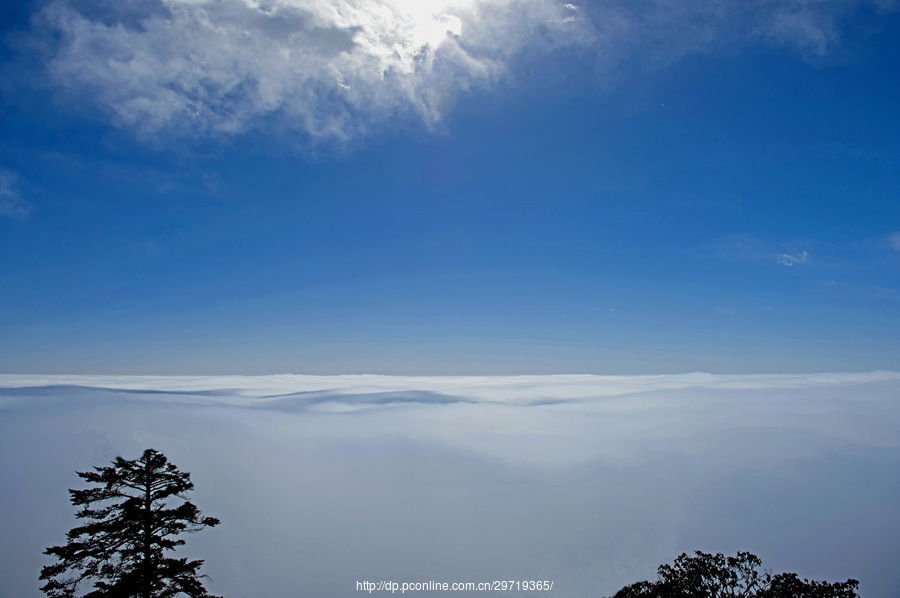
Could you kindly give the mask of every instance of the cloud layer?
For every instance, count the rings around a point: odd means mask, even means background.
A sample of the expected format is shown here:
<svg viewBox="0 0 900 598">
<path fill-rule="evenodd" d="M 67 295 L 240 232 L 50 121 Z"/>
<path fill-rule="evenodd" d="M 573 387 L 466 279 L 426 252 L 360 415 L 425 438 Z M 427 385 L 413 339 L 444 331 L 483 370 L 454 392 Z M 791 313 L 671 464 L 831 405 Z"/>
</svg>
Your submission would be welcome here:
<svg viewBox="0 0 900 598">
<path fill-rule="evenodd" d="M 884 11 L 894 6 L 891 0 L 802 0 L 750 3 L 727 0 L 674 3 L 659 0 L 651 3 L 611 2 L 581 6 L 550 0 L 136 0 L 109 5 L 69 0 L 54 0 L 35 16 L 33 36 L 47 43 L 46 66 L 54 86 L 101 108 L 117 124 L 143 136 L 235 134 L 274 120 L 280 128 L 296 131 L 314 141 L 352 139 L 397 116 L 413 114 L 428 127 L 434 127 L 453 106 L 457 93 L 492 85 L 509 74 L 511 62 L 525 49 L 532 55 L 568 47 L 594 56 L 598 65 L 616 64 L 629 55 L 643 56 L 642 60 L 670 62 L 681 56 L 735 42 L 793 46 L 806 55 L 823 55 L 840 42 L 840 20 L 865 4 Z"/>
<path fill-rule="evenodd" d="M 896 566 L 900 521 L 895 505 L 900 483 L 900 373 L 876 373 L 761 376 L 555 376 L 410 378 L 377 376 L 155 377 L 0 376 L 0 596 L 36 597 L 43 548 L 61 542 L 75 522 L 65 489 L 82 484 L 73 473 L 154 447 L 193 476 L 196 504 L 224 523 L 189 539 L 190 555 L 206 559 L 212 592 L 232 596 L 356 595 L 356 580 L 473 581 L 514 578 L 555 579 L 554 596 L 609 596 L 622 585 L 652 576 L 657 565 L 689 550 L 756 552 L 772 569 L 796 571 L 807 578 L 858 579 L 867 598 L 893 598 L 900 587 Z"/>
</svg>

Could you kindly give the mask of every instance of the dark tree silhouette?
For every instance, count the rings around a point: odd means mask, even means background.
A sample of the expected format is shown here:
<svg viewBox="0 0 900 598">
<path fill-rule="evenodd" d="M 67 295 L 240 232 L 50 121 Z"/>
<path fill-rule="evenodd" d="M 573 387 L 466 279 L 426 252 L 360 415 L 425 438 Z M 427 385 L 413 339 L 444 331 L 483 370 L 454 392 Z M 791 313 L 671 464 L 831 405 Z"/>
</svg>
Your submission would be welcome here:
<svg viewBox="0 0 900 598">
<path fill-rule="evenodd" d="M 94 467 L 94 471 L 77 472 L 79 477 L 98 486 L 83 490 L 69 489 L 73 505 L 81 508 L 75 516 L 88 522 L 67 532 L 67 545 L 49 547 L 44 554 L 57 557 L 58 563 L 43 567 L 40 578 L 47 583 L 40 589 L 52 598 L 99 598 L 103 597 L 166 598 L 184 595 L 194 598 L 221 598 L 209 595 L 202 583 L 200 569 L 204 561 L 170 557 L 165 554 L 186 542 L 176 536 L 219 524 L 219 519 L 203 516 L 199 509 L 185 498 L 185 494 L 194 488 L 189 473 L 179 471 L 162 453 L 148 448 L 139 459 L 129 461 L 118 456 L 111 467 Z M 93 589 L 79 595 L 79 587 L 85 581 L 93 581 Z"/>
<path fill-rule="evenodd" d="M 733 557 L 726 557 L 720 553 L 714 555 L 697 551 L 693 557 L 684 553 L 676 558 L 672 565 L 664 564 L 659 567 L 656 582 L 644 581 L 629 585 L 617 592 L 613 598 L 859 598 L 857 592 L 858 582 L 852 579 L 835 583 L 801 580 L 793 573 L 772 574 L 766 571 L 760 572 L 761 560 L 750 552 L 739 552 Z"/>
</svg>

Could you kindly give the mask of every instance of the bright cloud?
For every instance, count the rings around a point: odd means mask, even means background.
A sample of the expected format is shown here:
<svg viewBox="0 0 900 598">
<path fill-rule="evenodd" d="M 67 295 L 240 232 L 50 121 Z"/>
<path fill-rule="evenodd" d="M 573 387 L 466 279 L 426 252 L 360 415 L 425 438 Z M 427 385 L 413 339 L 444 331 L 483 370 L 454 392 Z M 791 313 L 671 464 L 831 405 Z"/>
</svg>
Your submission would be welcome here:
<svg viewBox="0 0 900 598">
<path fill-rule="evenodd" d="M 144 134 L 179 128 L 194 133 L 241 131 L 270 115 L 282 116 L 287 124 L 315 138 L 343 139 L 362 132 L 369 122 L 386 118 L 399 111 L 412 111 L 431 126 L 452 106 L 454 94 L 478 84 L 490 84 L 503 74 L 506 59 L 532 37 L 530 30 L 542 26 L 556 42 L 576 35 L 577 25 L 569 19 L 574 9 L 543 0 L 510 1 L 500 0 L 415 1 L 411 0 L 268 1 L 244 0 L 167 0 L 150 11 L 145 3 L 136 4 L 130 22 L 89 17 L 62 0 L 55 1 L 39 15 L 45 29 L 59 32 L 63 38 L 49 64 L 50 75 L 61 88 L 95 93 L 97 102 L 109 109 L 116 123 Z"/>
<path fill-rule="evenodd" d="M 510 62 L 523 48 L 546 50 L 563 47 L 592 48 L 600 63 L 615 63 L 623 56 L 650 47 L 662 62 L 736 40 L 793 46 L 808 54 L 823 54 L 840 41 L 839 17 L 866 2 L 859 0 L 792 1 L 749 5 L 735 1 L 678 4 L 616 2 L 587 6 L 543 0 L 137 0 L 101 10 L 76 0 L 54 0 L 37 15 L 33 35 L 48 42 L 47 70 L 55 86 L 101 107 L 115 123 L 146 137 L 163 133 L 185 135 L 236 134 L 273 118 L 285 128 L 295 130 L 315 140 L 348 140 L 399 114 L 415 114 L 428 127 L 434 127 L 453 106 L 457 93 L 494 84 L 508 73 Z M 880 9 L 891 8 L 893 2 L 879 2 Z"/>
<path fill-rule="evenodd" d="M 896 508 L 896 473 L 900 467 L 900 373 L 876 372 L 864 374 L 722 376 L 703 374 L 641 376 L 392 377 L 388 376 L 140 377 L 0 376 L 0 595 L 36 598 L 43 548 L 61 542 L 75 521 L 65 489 L 82 485 L 74 473 L 155 447 L 193 476 L 196 503 L 223 524 L 188 540 L 193 557 L 205 558 L 211 592 L 237 596 L 358 596 L 354 581 L 368 579 L 468 581 L 499 578 L 554 579 L 556 597 L 609 596 L 624 584 L 651 577 L 657 565 L 684 551 L 754 551 L 771 567 L 821 579 L 859 578 L 866 598 L 894 598 L 900 585 L 896 563 L 888 557 L 899 550 L 900 520 Z"/>
</svg>

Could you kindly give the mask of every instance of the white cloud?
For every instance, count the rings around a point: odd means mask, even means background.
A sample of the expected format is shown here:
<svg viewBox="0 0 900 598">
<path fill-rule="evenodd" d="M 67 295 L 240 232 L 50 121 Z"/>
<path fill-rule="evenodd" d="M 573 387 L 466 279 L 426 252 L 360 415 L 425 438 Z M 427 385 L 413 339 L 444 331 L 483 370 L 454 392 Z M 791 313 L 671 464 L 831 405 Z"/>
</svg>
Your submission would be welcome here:
<svg viewBox="0 0 900 598">
<path fill-rule="evenodd" d="M 622 585 L 651 577 L 657 565 L 684 551 L 751 549 L 771 568 L 795 571 L 808 578 L 863 578 L 867 598 L 894 598 L 900 580 L 894 562 L 876 556 L 897 553 L 900 526 L 895 507 L 896 472 L 900 466 L 900 373 L 874 372 L 865 374 L 596 376 L 436 377 L 349 376 L 179 377 L 0 376 L 0 595 L 38 598 L 37 576 L 46 546 L 61 542 L 76 521 L 65 489 L 83 485 L 73 473 L 154 447 L 191 475 L 196 486 L 195 503 L 223 524 L 187 539 L 193 557 L 205 559 L 213 593 L 238 596 L 356 596 L 355 579 L 553 579 L 555 597 L 610 596 Z"/>
<path fill-rule="evenodd" d="M 759 261 L 774 262 L 781 265 L 789 267 L 808 264 L 810 257 L 809 250 L 793 251 L 801 241 L 778 242 L 744 234 L 726 236 L 715 239 L 697 248 L 693 253 L 698 256 L 734 262 L 754 262 Z M 801 242 L 805 244 L 820 245 L 808 239 Z"/>
<path fill-rule="evenodd" d="M 30 212 L 31 208 L 29 204 L 23 199 L 18 191 L 17 184 L 18 177 L 13 173 L 7 170 L 0 169 L 0 217 L 6 216 L 13 217 L 24 217 Z"/>
<path fill-rule="evenodd" d="M 776 261 L 780 264 L 790 267 L 797 265 L 801 265 L 806 264 L 809 258 L 809 253 L 805 250 L 801 251 L 801 252 L 793 254 L 783 253 L 776 256 Z"/>
<path fill-rule="evenodd" d="M 490 84 L 503 74 L 506 59 L 532 38 L 533 28 L 545 28 L 552 39 L 563 44 L 579 30 L 569 9 L 546 0 L 430 0 L 267 0 L 165 0 L 163 9 L 133 15 L 133 24 L 89 18 L 62 0 L 55 1 L 41 12 L 42 25 L 61 34 L 62 40 L 48 66 L 52 77 L 63 88 L 91 92 L 99 103 L 109 109 L 116 123 L 144 134 L 177 129 L 190 133 L 236 133 L 269 116 L 282 117 L 286 124 L 315 138 L 344 139 L 362 133 L 370 123 L 407 110 L 416 114 L 428 125 L 434 125 L 452 104 L 454 94 L 478 84 Z"/>
<path fill-rule="evenodd" d="M 661 64 L 724 43 L 765 43 L 793 46 L 808 54 L 823 54 L 840 41 L 840 18 L 867 0 L 795 0 L 755 3 L 726 0 L 687 3 L 618 1 L 584 6 L 550 0 L 138 0 L 100 7 L 78 0 L 52 0 L 35 19 L 34 37 L 55 40 L 47 57 L 48 74 L 57 87 L 102 107 L 114 122 L 143 136 L 236 134 L 275 118 L 280 127 L 300 132 L 315 140 L 349 140 L 400 114 L 414 114 L 428 127 L 436 126 L 453 105 L 457 93 L 492 85 L 507 75 L 511 60 L 524 48 L 533 53 L 574 45 L 592 48 L 600 63 L 612 64 L 635 52 Z M 881 0 L 875 4 L 887 11 L 894 3 Z"/>
</svg>

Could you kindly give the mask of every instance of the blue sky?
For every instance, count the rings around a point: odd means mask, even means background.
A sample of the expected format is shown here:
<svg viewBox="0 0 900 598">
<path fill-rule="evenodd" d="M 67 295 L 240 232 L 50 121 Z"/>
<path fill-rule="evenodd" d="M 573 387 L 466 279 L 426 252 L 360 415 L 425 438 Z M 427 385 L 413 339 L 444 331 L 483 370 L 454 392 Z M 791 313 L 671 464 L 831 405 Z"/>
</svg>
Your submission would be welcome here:
<svg viewBox="0 0 900 598">
<path fill-rule="evenodd" d="M 900 369 L 900 15 L 894 2 L 841 1 L 727 2 L 561 4 L 542 0 L 411 3 L 346 1 L 200 2 L 139 0 L 117 3 L 60 0 L 11 3 L 0 10 L 0 371 L 7 373 L 257 374 L 272 373 L 501 374 L 540 373 L 802 372 Z"/>
</svg>

